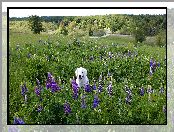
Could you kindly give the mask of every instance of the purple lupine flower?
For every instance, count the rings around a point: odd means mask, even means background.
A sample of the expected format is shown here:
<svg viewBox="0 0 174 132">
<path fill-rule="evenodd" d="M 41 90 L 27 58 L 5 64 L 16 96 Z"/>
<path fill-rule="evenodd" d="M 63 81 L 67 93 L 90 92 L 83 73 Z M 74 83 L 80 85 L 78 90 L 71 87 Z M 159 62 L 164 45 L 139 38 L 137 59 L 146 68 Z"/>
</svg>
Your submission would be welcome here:
<svg viewBox="0 0 174 132">
<path fill-rule="evenodd" d="M 71 82 L 73 93 L 73 98 L 76 99 L 78 98 L 78 92 L 79 88 L 78 85 L 75 80 L 72 80 Z"/>
<path fill-rule="evenodd" d="M 47 89 L 51 88 L 52 76 L 49 71 L 48 74 L 46 84 Z"/>
<path fill-rule="evenodd" d="M 140 90 L 140 95 L 143 96 L 144 96 L 145 92 L 144 88 L 142 87 Z"/>
<path fill-rule="evenodd" d="M 94 90 L 98 89 L 96 88 L 96 84 L 94 80 L 94 85 L 92 86 L 93 90 Z"/>
<path fill-rule="evenodd" d="M 110 80 L 110 84 L 108 86 L 108 93 L 110 97 L 112 94 L 112 82 Z"/>
<path fill-rule="evenodd" d="M 156 69 L 157 64 L 156 64 L 155 60 L 152 65 L 152 72 L 154 73 Z"/>
<path fill-rule="evenodd" d="M 103 89 L 101 84 L 99 84 L 98 91 L 99 93 L 102 92 Z"/>
<path fill-rule="evenodd" d="M 55 81 L 53 77 L 51 84 L 51 91 L 52 93 L 56 92 L 60 90 L 60 88 Z"/>
<path fill-rule="evenodd" d="M 86 104 L 85 100 L 85 96 L 83 94 L 82 99 L 81 108 L 86 108 L 87 107 Z"/>
<path fill-rule="evenodd" d="M 14 120 L 13 124 L 25 124 L 25 123 L 22 119 L 18 118 L 15 117 Z"/>
<path fill-rule="evenodd" d="M 56 92 L 60 90 L 61 90 L 57 83 L 56 84 L 55 80 L 52 75 L 48 72 L 48 74 L 46 84 L 47 89 L 49 89 L 50 88 L 52 93 Z"/>
<path fill-rule="evenodd" d="M 28 91 L 28 90 L 25 83 L 22 85 L 21 86 L 21 92 L 22 96 L 26 96 L 25 95 Z"/>
<path fill-rule="evenodd" d="M 71 109 L 69 103 L 66 102 L 64 105 L 64 110 L 65 114 L 69 114 L 71 111 Z"/>
<path fill-rule="evenodd" d="M 155 72 L 157 65 L 160 66 L 160 64 L 157 64 L 155 60 L 154 62 L 151 58 L 150 61 L 150 75 L 151 75 Z"/>
<path fill-rule="evenodd" d="M 147 89 L 147 93 L 151 94 L 152 92 L 153 94 L 153 89 L 151 87 Z"/>
<path fill-rule="evenodd" d="M 40 85 L 40 81 L 36 78 L 37 85 Z"/>
<path fill-rule="evenodd" d="M 35 88 L 35 92 L 37 96 L 40 96 L 41 92 L 41 89 L 36 86 Z"/>
<path fill-rule="evenodd" d="M 160 67 L 160 62 L 159 63 L 158 61 L 157 66 Z"/>
<path fill-rule="evenodd" d="M 166 106 L 163 106 L 163 112 L 166 113 L 167 111 Z"/>
<path fill-rule="evenodd" d="M 40 104 L 37 109 L 37 112 L 41 112 L 43 109 L 43 108 Z"/>
<path fill-rule="evenodd" d="M 126 104 L 130 104 L 131 102 L 131 96 L 129 95 L 127 95 L 126 99 L 125 97 L 126 103 Z"/>
<path fill-rule="evenodd" d="M 40 96 L 41 94 L 41 90 L 43 89 L 41 85 L 40 86 L 40 82 L 36 77 L 37 86 L 35 88 L 35 92 L 37 96 Z"/>
<path fill-rule="evenodd" d="M 85 87 L 85 92 L 91 92 L 91 88 L 89 84 L 86 84 Z"/>
<path fill-rule="evenodd" d="M 126 85 L 125 88 L 125 90 L 128 95 L 132 95 L 132 92 L 130 88 Z"/>
<path fill-rule="evenodd" d="M 162 87 L 161 86 L 160 91 L 161 94 L 164 93 L 164 88 Z"/>
<path fill-rule="evenodd" d="M 97 95 L 95 95 L 94 98 L 93 104 L 93 108 L 96 108 L 99 104 L 99 100 Z"/>
</svg>

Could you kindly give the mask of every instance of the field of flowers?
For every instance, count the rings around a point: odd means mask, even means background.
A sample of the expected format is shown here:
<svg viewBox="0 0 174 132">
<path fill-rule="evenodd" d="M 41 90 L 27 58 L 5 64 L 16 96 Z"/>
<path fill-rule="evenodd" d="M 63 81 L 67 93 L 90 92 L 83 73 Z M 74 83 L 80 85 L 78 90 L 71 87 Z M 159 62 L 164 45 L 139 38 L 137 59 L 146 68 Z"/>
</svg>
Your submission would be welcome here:
<svg viewBox="0 0 174 132">
<path fill-rule="evenodd" d="M 166 124 L 166 53 L 166 48 L 164 47 L 151 46 L 144 43 L 142 44 L 135 44 L 133 40 L 129 38 L 124 38 L 112 36 L 103 38 L 98 38 L 78 37 L 74 38 L 66 36 L 51 35 L 51 36 L 44 34 L 39 35 L 16 33 L 10 33 L 9 44 L 9 123 L 12 124 Z M 87 68 L 90 85 L 88 85 L 84 88 L 78 88 L 78 87 L 74 80 L 75 72 L 76 68 L 81 67 Z"/>
</svg>

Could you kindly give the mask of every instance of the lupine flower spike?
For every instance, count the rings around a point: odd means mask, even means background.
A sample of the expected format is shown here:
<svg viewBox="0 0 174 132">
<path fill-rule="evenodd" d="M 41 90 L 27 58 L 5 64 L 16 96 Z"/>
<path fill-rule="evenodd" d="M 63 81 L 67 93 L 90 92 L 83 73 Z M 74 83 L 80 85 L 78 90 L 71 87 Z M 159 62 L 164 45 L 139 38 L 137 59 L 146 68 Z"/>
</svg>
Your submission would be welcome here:
<svg viewBox="0 0 174 132">
<path fill-rule="evenodd" d="M 81 108 L 86 108 L 87 107 L 86 104 L 85 99 L 85 95 L 82 95 L 82 99 Z"/>
<path fill-rule="evenodd" d="M 71 79 L 71 84 L 73 92 L 73 98 L 76 99 L 78 98 L 78 92 L 79 88 L 78 85 L 74 79 L 72 81 Z"/>
<path fill-rule="evenodd" d="M 25 123 L 22 119 L 18 118 L 15 117 L 14 120 L 13 124 L 25 124 Z"/>
<path fill-rule="evenodd" d="M 111 80 L 108 86 L 108 93 L 110 97 L 112 94 L 112 83 Z"/>
<path fill-rule="evenodd" d="M 93 104 L 93 108 L 96 108 L 99 104 L 99 100 L 97 95 L 94 96 Z"/>
<path fill-rule="evenodd" d="M 66 102 L 64 105 L 64 110 L 65 114 L 69 114 L 71 111 L 71 109 L 69 103 Z"/>
<path fill-rule="evenodd" d="M 57 83 L 56 84 L 55 80 L 52 75 L 48 72 L 48 74 L 46 84 L 47 89 L 49 89 L 50 88 L 52 93 L 56 92 L 61 90 Z"/>
<path fill-rule="evenodd" d="M 144 96 L 145 92 L 144 88 L 142 86 L 140 90 L 140 95 L 143 96 Z"/>
</svg>

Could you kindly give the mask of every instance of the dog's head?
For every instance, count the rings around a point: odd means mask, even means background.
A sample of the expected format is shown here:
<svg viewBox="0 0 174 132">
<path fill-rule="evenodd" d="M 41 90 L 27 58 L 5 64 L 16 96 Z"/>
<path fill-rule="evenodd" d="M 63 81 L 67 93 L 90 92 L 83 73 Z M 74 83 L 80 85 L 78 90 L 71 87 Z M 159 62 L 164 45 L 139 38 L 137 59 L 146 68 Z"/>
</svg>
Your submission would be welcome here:
<svg viewBox="0 0 174 132">
<path fill-rule="evenodd" d="M 84 68 L 81 67 L 76 69 L 75 74 L 78 80 L 79 78 L 80 80 L 87 76 L 87 70 Z"/>
</svg>

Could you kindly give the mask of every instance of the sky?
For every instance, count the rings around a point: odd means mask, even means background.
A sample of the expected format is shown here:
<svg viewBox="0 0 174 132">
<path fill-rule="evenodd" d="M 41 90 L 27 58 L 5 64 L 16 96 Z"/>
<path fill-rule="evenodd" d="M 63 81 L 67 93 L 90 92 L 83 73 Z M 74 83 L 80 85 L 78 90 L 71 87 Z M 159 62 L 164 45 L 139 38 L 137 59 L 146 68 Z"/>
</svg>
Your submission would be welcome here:
<svg viewBox="0 0 174 132">
<path fill-rule="evenodd" d="M 9 12 L 9 16 L 12 17 L 27 17 L 32 15 L 45 16 L 83 16 L 98 15 L 115 14 L 132 14 L 136 15 L 141 14 L 165 14 L 166 12 L 166 10 L 164 9 L 10 9 Z"/>
<path fill-rule="evenodd" d="M 164 14 L 166 13 L 165 9 L 156 9 L 158 10 L 150 9 L 140 9 L 142 10 L 134 9 L 121 9 L 123 10 L 115 9 L 81 9 L 83 10 L 78 9 L 74 9 L 70 10 L 71 9 L 66 10 L 62 9 L 37 9 L 10 9 L 9 14 L 10 17 L 27 17 L 32 15 L 45 16 L 82 16 L 97 15 L 116 14 L 160 14 Z M 170 2 L 99 2 L 73 2 L 27 2 L 2 2 L 2 10 L 3 12 L 7 12 L 7 7 L 74 7 L 72 6 L 77 7 L 164 7 L 173 8 L 174 6 L 174 4 Z"/>
</svg>

